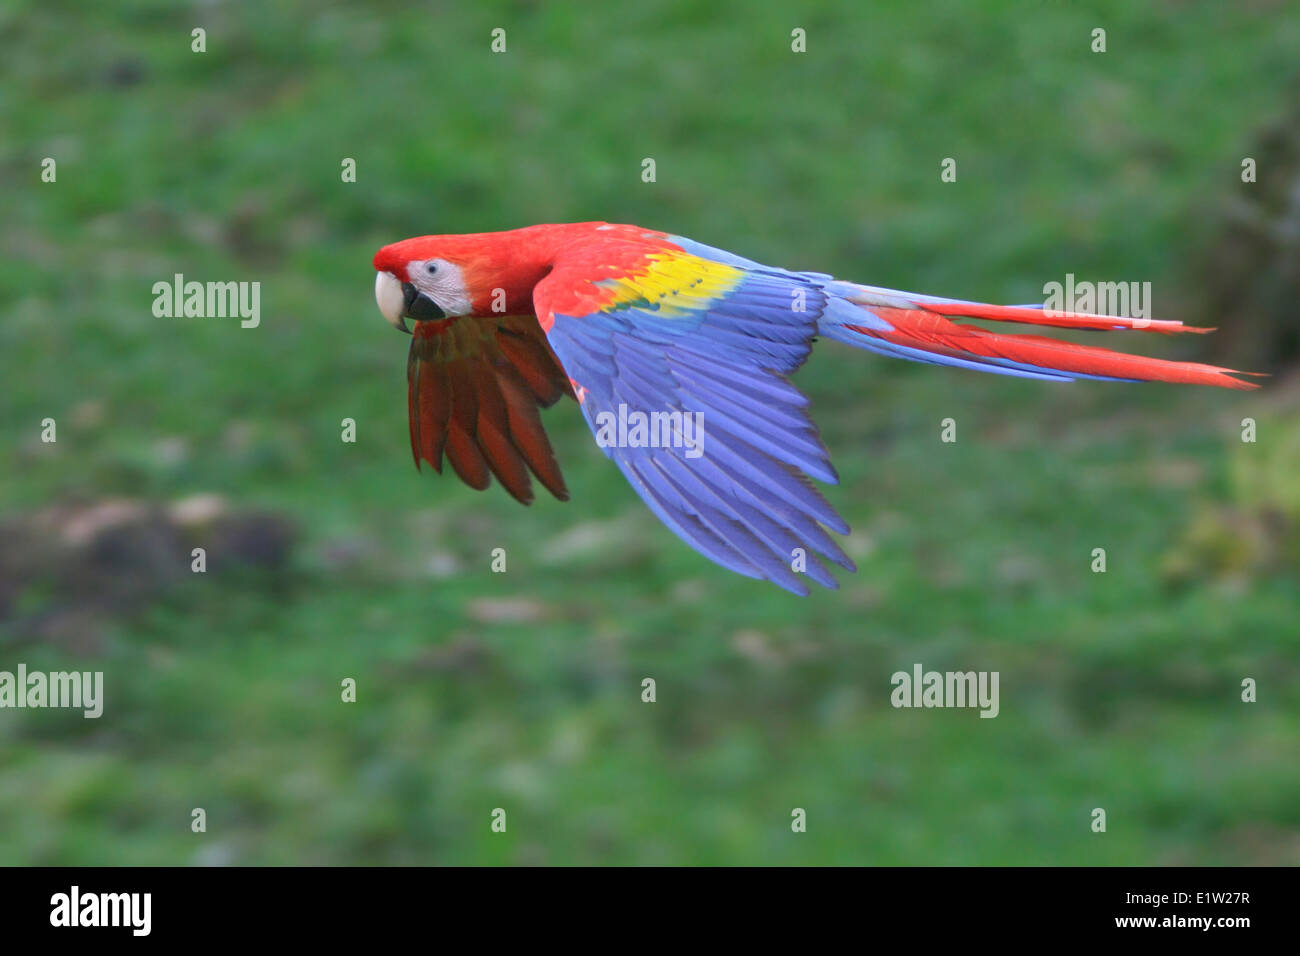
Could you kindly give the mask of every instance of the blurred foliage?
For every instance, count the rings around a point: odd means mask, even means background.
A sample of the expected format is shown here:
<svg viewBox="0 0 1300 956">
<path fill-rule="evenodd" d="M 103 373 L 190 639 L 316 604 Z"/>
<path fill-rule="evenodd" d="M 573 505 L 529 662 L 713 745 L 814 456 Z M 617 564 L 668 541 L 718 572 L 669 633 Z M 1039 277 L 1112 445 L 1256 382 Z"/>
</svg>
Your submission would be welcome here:
<svg viewBox="0 0 1300 956">
<path fill-rule="evenodd" d="M 1300 357 L 1300 198 L 1300 84 L 1292 84 L 1289 95 L 1290 104 L 1282 117 L 1266 124 L 1246 147 L 1242 164 L 1253 163 L 1254 175 L 1243 169 L 1233 187 L 1215 195 L 1212 201 L 1189 209 L 1190 228 L 1204 238 L 1197 253 L 1189 257 L 1184 298 L 1199 323 L 1221 327 L 1221 340 L 1212 347 L 1228 362 L 1263 371 L 1293 368 Z"/>
<path fill-rule="evenodd" d="M 9 0 L 0 10 L 5 81 L 0 87 L 0 509 L 19 521 L 62 503 L 223 496 L 241 508 L 278 513 L 302 531 L 289 574 L 195 575 L 133 607 L 98 613 L 92 648 L 0 628 L 0 666 L 105 670 L 106 714 L 0 711 L 0 863 L 1294 863 L 1300 861 L 1300 697 L 1295 569 L 1264 561 L 1233 580 L 1168 589 L 1158 570 L 1204 500 L 1257 509 L 1278 486 L 1237 478 L 1241 455 L 1284 469 L 1278 444 L 1297 419 L 1279 383 L 1253 394 L 1093 383 L 1055 386 L 889 361 L 822 347 L 799 376 L 842 478 L 827 494 L 855 528 L 846 546 L 861 568 L 836 591 L 801 600 L 711 566 L 662 529 L 595 446 L 571 405 L 546 415 L 574 500 L 521 508 L 496 489 L 482 495 L 410 467 L 405 410 L 405 341 L 375 313 L 370 256 L 403 236 L 599 218 L 666 229 L 780 265 L 983 301 L 1029 302 L 1062 277 L 1154 282 L 1157 315 L 1168 315 L 1198 238 L 1186 224 L 1206 198 L 1239 188 L 1239 160 L 1260 127 L 1284 115 L 1300 20 L 1289 2 L 992 2 L 505 4 Z M 1002 715 L 890 709 L 889 674 L 913 665 L 1001 672 Z M 151 286 L 173 276 L 262 282 L 262 323 L 153 317 Z M 1119 346 L 1176 357 L 1200 344 L 1119 335 Z M 1256 445 L 1240 445 L 1238 422 L 1280 406 Z M 1257 705 L 1238 700 L 1245 676 L 1261 681 Z M 507 834 L 489 833 L 493 807 L 510 812 Z M 58 443 L 39 442 L 42 418 L 59 421 Z M 1109 833 L 1089 832 L 1095 806 L 1108 809 Z M 492 28 L 507 29 L 508 53 L 489 53 Z M 808 810 L 808 833 L 789 832 L 794 806 Z M 1093 548 L 1108 549 L 1108 573 L 1089 572 Z M 359 423 L 355 446 L 338 440 L 343 417 Z M 189 831 L 192 808 L 207 809 L 208 833 Z M 937 440 L 947 416 L 959 420 L 956 444 Z M 792 28 L 807 29 L 808 53 L 790 52 Z M 342 678 L 357 679 L 358 702 L 340 703 Z M 657 679 L 658 703 L 639 702 L 645 676 Z M 507 549 L 508 573 L 489 573 L 495 547 Z M 942 158 L 957 158 L 958 181 L 940 182 Z M 1089 51 L 1095 26 L 1108 30 L 1107 53 Z M 207 53 L 190 52 L 193 27 L 207 29 Z M 38 177 L 45 156 L 58 159 L 57 183 Z M 357 159 L 357 182 L 340 182 L 342 158 Z M 644 157 L 657 159 L 658 182 L 640 182 Z M 52 595 L 17 595 L 20 609 Z"/>
<path fill-rule="evenodd" d="M 1225 501 L 1201 502 L 1183 539 L 1165 555 L 1162 567 L 1169 581 L 1182 584 L 1220 579 L 1232 580 L 1270 571 L 1300 573 L 1300 416 L 1293 411 L 1285 415 L 1273 415 L 1252 423 L 1254 437 L 1232 450 Z M 1268 438 L 1260 442 L 1259 429 L 1267 430 Z"/>
<path fill-rule="evenodd" d="M 1230 470 L 1232 497 L 1238 504 L 1263 508 L 1277 513 L 1281 518 L 1290 522 L 1300 521 L 1300 415 L 1266 417 L 1256 426 L 1269 429 L 1271 434 L 1263 449 L 1247 451 L 1244 442 L 1241 448 L 1234 449 Z"/>
</svg>

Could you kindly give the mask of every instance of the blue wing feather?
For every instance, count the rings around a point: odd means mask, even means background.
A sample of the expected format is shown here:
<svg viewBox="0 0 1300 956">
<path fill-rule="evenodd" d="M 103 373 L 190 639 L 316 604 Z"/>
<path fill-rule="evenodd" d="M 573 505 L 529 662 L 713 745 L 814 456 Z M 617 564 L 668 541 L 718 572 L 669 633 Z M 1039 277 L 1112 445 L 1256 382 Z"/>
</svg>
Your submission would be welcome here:
<svg viewBox="0 0 1300 956">
<path fill-rule="evenodd" d="M 600 282 L 598 278 L 564 274 L 561 262 L 535 293 L 539 314 L 549 317 L 548 341 L 566 371 L 579 386 L 584 416 L 599 437 L 602 413 L 619 411 L 699 413 L 703 420 L 702 454 L 693 458 L 686 447 L 672 445 L 604 448 L 655 515 L 679 537 L 709 559 L 742 575 L 766 579 L 792 592 L 806 595 L 808 579 L 830 588 L 837 584 L 821 560 L 852 570 L 853 565 L 826 529 L 847 534 L 848 526 L 808 481 L 807 475 L 832 483 L 838 479 L 807 411 L 808 400 L 785 378 L 806 360 L 826 298 L 817 283 L 802 275 L 754 266 L 727 295 L 693 299 L 684 291 L 665 309 L 645 303 L 620 304 L 582 316 L 546 311 L 546 283 Z M 804 552 L 803 574 L 792 569 L 796 548 Z M 731 257 L 711 261 L 747 268 L 746 261 Z"/>
</svg>

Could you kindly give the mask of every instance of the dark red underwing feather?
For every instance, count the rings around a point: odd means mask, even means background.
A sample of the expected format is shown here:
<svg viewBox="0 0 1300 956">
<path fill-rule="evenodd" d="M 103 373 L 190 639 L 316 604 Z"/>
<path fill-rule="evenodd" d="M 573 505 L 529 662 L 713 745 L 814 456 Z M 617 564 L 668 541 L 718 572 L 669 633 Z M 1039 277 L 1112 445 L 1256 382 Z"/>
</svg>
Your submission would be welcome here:
<svg viewBox="0 0 1300 956">
<path fill-rule="evenodd" d="M 461 357 L 454 357 L 443 366 L 442 371 L 449 384 L 452 397 L 451 415 L 448 427 L 446 451 L 449 460 L 457 474 L 465 483 L 478 490 L 485 489 L 490 483 L 490 472 L 480 447 L 477 433 L 478 397 L 471 368 Z"/>
<path fill-rule="evenodd" d="M 408 355 L 408 419 L 411 449 L 416 467 L 420 468 L 422 454 L 420 434 L 418 400 L 419 384 L 418 386 L 419 364 L 412 353 Z"/>
<path fill-rule="evenodd" d="M 418 468 L 421 459 L 428 461 L 439 474 L 442 470 L 442 458 L 447 435 L 447 426 L 452 404 L 452 399 L 447 379 L 441 375 L 435 363 L 417 356 L 417 351 L 413 342 L 408 376 L 410 392 L 409 401 L 409 415 L 412 433 L 412 448 Z"/>
<path fill-rule="evenodd" d="M 464 483 L 477 490 L 484 490 L 489 486 L 491 477 L 487 464 L 479 447 L 477 437 L 467 432 L 453 419 L 448 429 L 446 449 L 447 457 L 456 473 Z"/>
<path fill-rule="evenodd" d="M 539 338 L 522 335 L 509 329 L 500 329 L 496 337 L 497 343 L 506 357 L 523 378 L 543 407 L 549 407 L 565 395 L 572 395 L 572 388 L 565 373 L 547 343 Z"/>
<path fill-rule="evenodd" d="M 540 415 L 532 393 L 519 374 L 511 365 L 498 368 L 498 380 L 506 405 L 510 433 L 517 449 L 541 483 L 559 500 L 568 500 L 569 495 L 553 451 L 541 422 Z"/>
<path fill-rule="evenodd" d="M 469 317 L 416 323 L 408 363 L 408 405 L 412 451 L 417 465 L 426 460 L 440 472 L 444 453 L 459 477 L 472 488 L 485 489 L 494 475 L 514 498 L 526 504 L 533 500 L 530 470 L 554 496 L 567 501 L 568 492 L 538 412 L 572 391 L 568 378 L 559 366 L 533 315 L 482 319 Z"/>
<path fill-rule="evenodd" d="M 478 398 L 477 433 L 480 447 L 492 472 L 513 497 L 524 503 L 532 502 L 533 496 L 528 469 L 511 440 L 506 405 L 500 390 L 495 369 L 485 364 L 476 367 L 475 385 Z"/>
</svg>

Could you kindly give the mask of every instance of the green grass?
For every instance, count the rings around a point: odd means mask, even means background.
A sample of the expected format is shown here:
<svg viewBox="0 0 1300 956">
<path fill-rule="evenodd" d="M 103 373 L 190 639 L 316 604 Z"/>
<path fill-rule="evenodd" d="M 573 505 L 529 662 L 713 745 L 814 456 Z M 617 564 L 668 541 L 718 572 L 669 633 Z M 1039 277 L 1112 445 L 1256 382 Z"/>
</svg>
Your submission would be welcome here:
<svg viewBox="0 0 1300 956">
<path fill-rule="evenodd" d="M 861 568 L 836 591 L 801 600 L 713 567 L 661 528 L 598 450 L 572 405 L 546 414 L 574 501 L 521 508 L 497 488 L 483 495 L 411 468 L 405 417 L 405 341 L 380 320 L 370 295 L 372 251 L 397 237 L 597 218 L 668 229 L 766 262 L 936 294 L 1023 303 L 1062 277 L 1153 281 L 1159 316 L 1190 294 L 1171 285 L 1210 199 L 1232 187 L 1253 129 L 1280 111 L 1300 38 L 1300 19 L 1284 4 L 1031 2 L 796 5 L 740 3 L 552 6 L 543 4 L 9 4 L 0 16 L 7 80 L 0 88 L 0 374 L 0 505 L 14 513 L 81 496 L 177 497 L 205 491 L 294 516 L 304 540 L 286 579 L 199 577 L 139 613 L 115 619 L 94 655 L 0 639 L 0 667 L 103 669 L 108 688 L 105 717 L 0 710 L 0 863 L 1300 863 L 1295 571 L 1276 567 L 1172 589 L 1157 570 L 1201 504 L 1225 498 L 1240 419 L 1295 407 L 1280 386 L 1255 395 L 1093 383 L 1056 386 L 898 363 L 825 345 L 799 375 L 843 481 L 827 494 L 855 528 L 846 546 Z M 1001 672 L 1002 715 L 891 709 L 889 674 L 913 665 Z M 153 317 L 151 285 L 173 275 L 262 282 L 262 323 Z M 1175 344 L 1125 335 L 1118 346 L 1177 356 Z M 491 28 L 507 29 L 508 54 L 488 53 Z M 1258 704 L 1238 701 L 1246 676 L 1261 682 Z M 59 420 L 57 445 L 38 441 L 45 416 Z M 58 182 L 39 182 L 42 157 L 58 158 Z M 808 54 L 789 52 L 793 27 L 808 30 Z M 790 833 L 791 808 L 808 810 L 808 833 Z M 1108 53 L 1088 51 L 1093 27 L 1108 30 Z M 208 833 L 190 833 L 191 808 L 207 809 Z M 190 53 L 192 27 L 206 27 L 208 53 Z M 1108 573 L 1090 573 L 1092 548 L 1107 548 Z M 1089 831 L 1092 808 L 1107 808 L 1108 833 Z M 958 419 L 958 442 L 938 441 L 943 418 Z M 957 158 L 958 182 L 940 183 L 942 158 Z M 358 421 L 356 445 L 338 440 L 343 417 Z M 342 678 L 358 681 L 358 703 L 340 703 Z M 489 832 L 494 807 L 508 810 L 508 833 Z M 341 158 L 357 159 L 358 182 L 340 182 Z M 642 678 L 657 680 L 657 704 L 640 702 Z M 641 183 L 642 158 L 656 158 L 658 182 Z M 495 547 L 507 549 L 508 572 L 489 572 Z"/>
</svg>

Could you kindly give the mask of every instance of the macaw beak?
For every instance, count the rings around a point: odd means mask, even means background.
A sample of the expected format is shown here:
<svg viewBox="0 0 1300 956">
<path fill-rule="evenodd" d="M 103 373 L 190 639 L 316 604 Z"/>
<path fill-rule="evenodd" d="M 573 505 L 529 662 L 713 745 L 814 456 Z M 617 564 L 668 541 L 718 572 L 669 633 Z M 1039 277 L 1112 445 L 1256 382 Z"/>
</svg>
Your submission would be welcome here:
<svg viewBox="0 0 1300 956">
<path fill-rule="evenodd" d="M 445 314 L 439 306 L 410 283 L 402 283 L 391 273 L 383 271 L 377 273 L 375 289 L 376 302 L 384 318 L 398 330 L 411 334 L 405 322 L 406 317 L 420 321 L 444 318 Z"/>
</svg>

